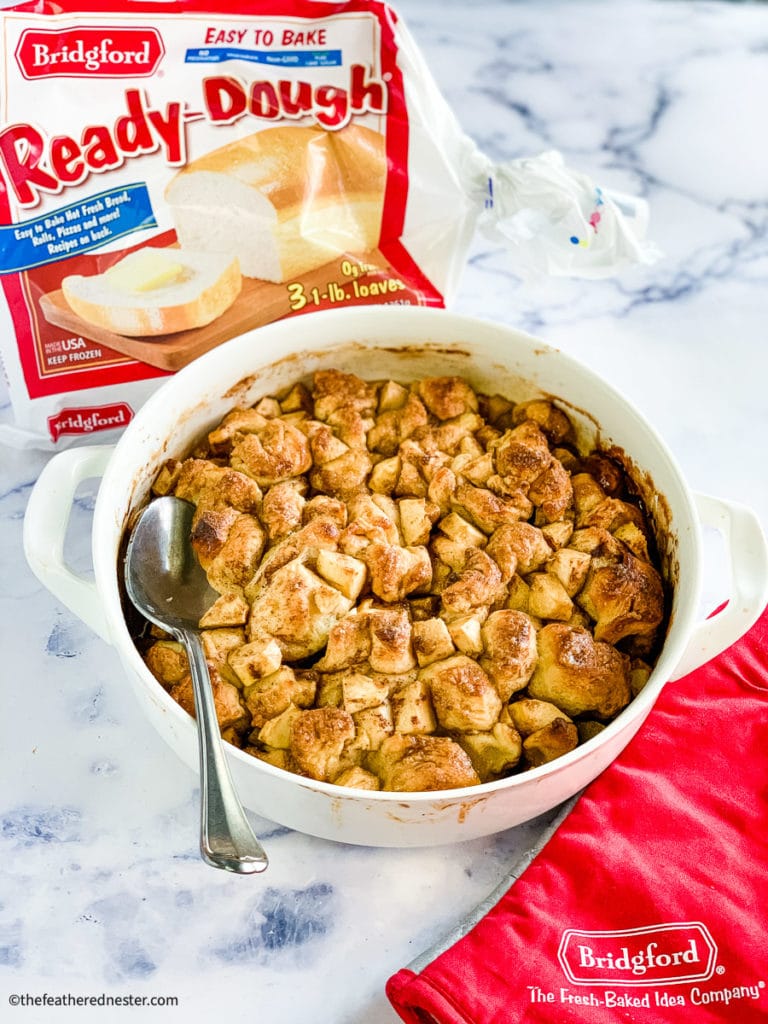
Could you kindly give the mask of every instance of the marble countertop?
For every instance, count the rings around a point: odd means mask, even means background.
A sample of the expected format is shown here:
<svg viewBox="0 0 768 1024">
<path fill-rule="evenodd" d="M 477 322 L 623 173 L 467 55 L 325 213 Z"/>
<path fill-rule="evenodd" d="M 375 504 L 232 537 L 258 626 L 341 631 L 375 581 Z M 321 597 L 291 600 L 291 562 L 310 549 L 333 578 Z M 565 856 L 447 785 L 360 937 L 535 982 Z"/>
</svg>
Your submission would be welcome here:
<svg viewBox="0 0 768 1024">
<path fill-rule="evenodd" d="M 542 820 L 490 838 L 442 848 L 383 850 L 337 845 L 256 821 L 272 859 L 268 874 L 244 879 L 212 871 L 197 858 L 197 779 L 146 726 L 115 654 L 42 588 L 26 566 L 20 539 L 27 496 L 49 455 L 0 448 L 0 618 L 3 642 L 0 796 L 0 1003 L 4 1020 L 51 1022 L 124 1019 L 76 1009 L 4 1009 L 10 993 L 136 994 L 177 997 L 181 1008 L 142 1009 L 138 1020 L 203 1023 L 219 1012 L 232 1024 L 261 1018 L 292 1024 L 394 1024 L 396 1017 L 383 994 L 386 979 L 450 929 L 498 883 L 542 831 Z M 651 236 L 664 252 L 663 260 L 604 282 L 553 280 L 531 287 L 513 274 L 502 251 L 478 237 L 453 308 L 528 329 L 591 366 L 631 399 L 667 440 L 692 488 L 751 505 L 768 529 L 768 489 L 763 440 L 768 434 L 768 231 L 768 150 L 765 145 L 763 99 L 768 89 L 768 9 L 762 4 L 709 2 L 491 2 L 469 5 L 448 0 L 402 0 L 397 6 L 466 132 L 496 161 L 558 148 L 571 165 L 624 192 L 644 195 L 651 202 Z M 88 526 L 95 490 L 84 487 L 78 495 L 67 545 L 67 558 L 80 572 L 88 569 Z M 708 587 L 714 600 L 724 580 L 719 549 L 714 542 Z"/>
</svg>

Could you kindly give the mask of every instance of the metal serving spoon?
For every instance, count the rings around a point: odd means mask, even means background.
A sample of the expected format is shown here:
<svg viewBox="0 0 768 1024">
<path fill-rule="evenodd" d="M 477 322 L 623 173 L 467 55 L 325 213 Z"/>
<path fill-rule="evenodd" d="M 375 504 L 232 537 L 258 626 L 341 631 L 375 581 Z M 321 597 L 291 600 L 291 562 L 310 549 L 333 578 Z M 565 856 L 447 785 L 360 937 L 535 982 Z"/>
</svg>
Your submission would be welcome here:
<svg viewBox="0 0 768 1024">
<path fill-rule="evenodd" d="M 199 633 L 199 620 L 218 595 L 210 586 L 190 544 L 191 527 L 194 505 L 169 495 L 154 500 L 142 510 L 130 536 L 125 559 L 125 583 L 130 600 L 147 619 L 169 633 L 186 647 L 192 677 L 199 742 L 201 787 L 201 851 L 203 859 L 211 866 L 242 874 L 261 872 L 268 867 L 268 857 L 253 832 L 235 791 L 223 749 L 208 670 Z"/>
</svg>

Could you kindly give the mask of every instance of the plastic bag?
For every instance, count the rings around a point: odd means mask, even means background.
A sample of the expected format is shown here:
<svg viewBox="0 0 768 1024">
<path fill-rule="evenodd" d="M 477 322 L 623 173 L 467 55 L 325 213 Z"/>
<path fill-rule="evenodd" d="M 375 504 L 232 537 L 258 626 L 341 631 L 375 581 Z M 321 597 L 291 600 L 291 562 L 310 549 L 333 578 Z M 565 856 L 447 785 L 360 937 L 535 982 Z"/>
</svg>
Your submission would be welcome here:
<svg viewBox="0 0 768 1024">
<path fill-rule="evenodd" d="M 7 84 L 0 97 L 0 271 L 8 320 L 0 334 L 0 352 L 9 385 L 15 425 L 0 424 L 0 441 L 49 448 L 119 432 L 162 379 L 216 344 L 274 319 L 363 302 L 445 306 L 456 290 L 473 234 L 481 228 L 511 251 L 520 273 L 601 276 L 627 262 L 652 260 L 654 250 L 643 241 L 646 211 L 641 201 L 613 197 L 582 175 L 568 170 L 556 152 L 495 166 L 461 130 L 395 10 L 377 1 L 281 0 L 264 16 L 240 0 L 153 3 L 62 0 L 21 5 L 1 12 Z"/>
</svg>

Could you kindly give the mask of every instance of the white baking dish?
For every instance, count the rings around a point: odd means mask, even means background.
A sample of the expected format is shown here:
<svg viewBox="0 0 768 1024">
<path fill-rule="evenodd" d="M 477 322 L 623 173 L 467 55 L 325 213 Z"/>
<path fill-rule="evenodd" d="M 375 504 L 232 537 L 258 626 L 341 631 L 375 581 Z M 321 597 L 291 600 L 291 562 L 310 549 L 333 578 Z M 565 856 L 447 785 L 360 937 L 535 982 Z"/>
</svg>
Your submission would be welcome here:
<svg viewBox="0 0 768 1024">
<path fill-rule="evenodd" d="M 764 536 L 753 512 L 732 502 L 691 494 L 667 446 L 631 404 L 591 371 L 541 341 L 504 326 L 427 308 L 371 307 L 317 313 L 260 328 L 211 351 L 168 380 L 137 414 L 116 446 L 75 448 L 56 455 L 41 474 L 27 507 L 24 536 L 27 559 L 42 582 L 107 642 L 115 646 L 150 723 L 190 766 L 198 766 L 195 723 L 164 691 L 147 670 L 129 634 L 122 612 L 118 567 L 122 535 L 130 512 L 145 501 L 151 481 L 165 458 L 179 456 L 234 405 L 248 404 L 324 367 L 336 366 L 372 379 L 390 377 L 402 380 L 447 373 L 464 374 L 480 391 L 500 392 L 518 400 L 542 393 L 559 397 L 576 420 L 585 442 L 618 447 L 629 455 L 647 506 L 655 522 L 667 579 L 673 591 L 669 629 L 660 658 L 645 689 L 599 736 L 552 763 L 504 780 L 461 790 L 415 794 L 363 792 L 296 777 L 228 746 L 232 774 L 243 802 L 255 812 L 297 830 L 333 840 L 383 846 L 415 846 L 461 841 L 497 832 L 542 814 L 577 792 L 603 770 L 639 730 L 664 684 L 701 664 L 734 642 L 756 619 L 768 599 L 768 560 Z M 76 574 L 63 562 L 63 540 L 75 489 L 83 479 L 102 476 L 93 518 L 92 543 L 95 582 Z M 703 558 L 702 522 L 723 532 L 732 568 L 732 592 L 726 609 L 712 619 L 698 621 Z"/>
</svg>

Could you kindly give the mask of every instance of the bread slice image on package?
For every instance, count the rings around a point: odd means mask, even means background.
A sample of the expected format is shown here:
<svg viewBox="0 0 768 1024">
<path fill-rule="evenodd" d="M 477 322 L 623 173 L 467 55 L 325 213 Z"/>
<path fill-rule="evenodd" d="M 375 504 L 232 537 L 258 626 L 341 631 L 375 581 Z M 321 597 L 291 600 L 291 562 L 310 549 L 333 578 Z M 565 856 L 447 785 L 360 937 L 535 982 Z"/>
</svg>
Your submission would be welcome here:
<svg viewBox="0 0 768 1024">
<path fill-rule="evenodd" d="M 332 133 L 317 126 L 293 125 L 267 128 L 232 142 L 189 163 L 170 183 L 165 194 L 181 246 L 236 256 L 244 276 L 280 283 L 319 267 L 342 254 L 363 254 L 376 248 L 380 238 L 387 171 L 384 135 L 363 126 L 352 124 Z"/>
<path fill-rule="evenodd" d="M 103 273 L 89 276 L 73 275 L 62 279 L 62 292 L 70 308 L 87 323 L 129 337 L 149 337 L 176 333 L 205 326 L 217 318 L 233 304 L 241 290 L 242 280 L 237 259 L 221 254 L 180 249 L 147 247 L 128 254 Z"/>
<path fill-rule="evenodd" d="M 173 177 L 163 193 L 174 227 L 174 244 L 165 248 L 152 245 L 126 254 L 104 272 L 63 277 L 60 292 L 44 296 L 42 307 L 47 319 L 80 330 L 84 335 L 164 369 L 174 370 L 225 339 L 284 314 L 310 291 L 325 296 L 338 275 L 337 260 L 358 258 L 362 277 L 387 263 L 376 250 L 381 236 L 387 169 L 384 135 L 362 125 L 350 124 L 335 132 L 316 125 L 288 125 L 264 128 L 195 158 Z M 213 324 L 236 303 L 227 321 Z"/>
</svg>

